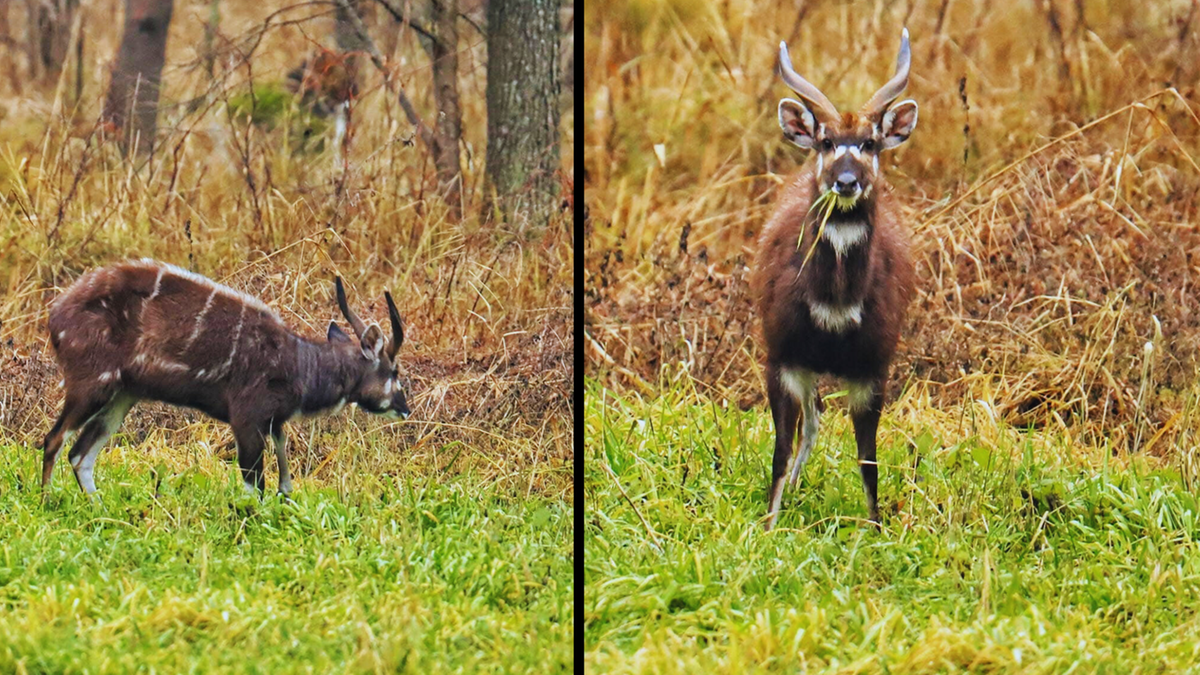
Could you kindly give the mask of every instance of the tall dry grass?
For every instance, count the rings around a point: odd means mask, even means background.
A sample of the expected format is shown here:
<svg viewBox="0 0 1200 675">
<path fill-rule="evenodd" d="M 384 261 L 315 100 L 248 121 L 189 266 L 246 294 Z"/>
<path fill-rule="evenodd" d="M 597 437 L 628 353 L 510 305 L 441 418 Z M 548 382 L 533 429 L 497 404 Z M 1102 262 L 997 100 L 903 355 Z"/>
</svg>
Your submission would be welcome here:
<svg viewBox="0 0 1200 675">
<path fill-rule="evenodd" d="M 803 3 L 628 0 L 589 6 L 585 14 L 586 361 L 589 373 L 616 387 L 652 391 L 680 376 L 695 377 L 703 393 L 747 407 L 763 403 L 760 358 L 745 276 L 776 192 L 806 155 L 782 141 L 775 118 L 776 102 L 789 93 L 774 73 L 778 42 L 787 39 L 797 69 L 845 109 L 859 106 L 890 74 L 902 25 L 913 35 L 913 63 L 908 95 L 920 102 L 920 123 L 910 142 L 885 157 L 884 169 L 901 199 L 916 249 L 920 290 L 893 373 L 894 387 L 908 392 L 901 404 L 951 409 L 976 401 L 1013 424 L 1059 428 L 1078 442 L 1116 448 L 1189 453 L 1195 442 L 1200 307 L 1194 287 L 1200 253 L 1195 204 L 1200 178 L 1196 91 L 1200 20 L 1195 3 L 1085 0 Z"/>
<path fill-rule="evenodd" d="M 290 325 L 306 335 L 319 336 L 338 314 L 331 292 L 335 273 L 347 280 L 353 306 L 378 321 L 386 315 L 382 292 L 390 288 L 406 321 L 406 342 L 400 356 L 415 414 L 408 423 L 385 425 L 360 414 L 296 424 L 302 474 L 334 480 L 352 470 L 479 470 L 484 478 L 510 484 L 514 490 L 570 494 L 573 334 L 570 214 L 545 230 L 496 223 L 486 208 L 482 185 L 486 125 L 484 39 L 478 32 L 462 30 L 460 80 L 464 121 L 464 218 L 453 222 L 437 195 L 434 164 L 376 71 L 364 68 L 361 97 L 354 103 L 346 152 L 293 151 L 296 111 L 276 117 L 274 125 L 250 125 L 233 113 L 254 104 L 249 93 L 281 88 L 286 74 L 321 45 L 332 46 L 332 4 L 286 2 L 224 3 L 215 77 L 205 71 L 199 39 L 210 3 L 177 3 L 168 44 L 158 150 L 143 161 L 126 161 L 97 125 L 104 87 L 119 35 L 118 0 L 88 4 L 81 25 L 88 55 L 82 98 L 72 101 L 70 67 L 57 83 L 12 85 L 0 95 L 0 420 L 4 435 L 36 445 L 54 417 L 60 393 L 43 326 L 51 299 L 87 268 L 129 257 L 151 256 L 177 264 L 262 298 Z M 229 439 L 227 433 L 196 415 L 150 406 L 127 421 L 132 440 L 153 450 L 193 441 L 217 449 Z M 399 81 L 427 120 L 434 114 L 428 59 L 411 34 L 402 34 L 390 55 Z M 562 128 L 565 162 L 571 162 L 573 141 L 569 114 Z M 332 123 L 322 133 L 327 149 L 333 145 Z"/>
</svg>

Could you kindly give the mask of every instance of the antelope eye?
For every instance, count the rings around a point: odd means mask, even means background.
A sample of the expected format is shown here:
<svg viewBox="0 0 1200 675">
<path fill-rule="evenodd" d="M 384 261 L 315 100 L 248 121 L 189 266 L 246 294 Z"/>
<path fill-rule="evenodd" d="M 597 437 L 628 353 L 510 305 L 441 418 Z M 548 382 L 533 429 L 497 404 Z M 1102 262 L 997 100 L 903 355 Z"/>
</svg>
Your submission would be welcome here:
<svg viewBox="0 0 1200 675">
<path fill-rule="evenodd" d="M 874 139 L 866 139 L 861 145 L 861 150 L 869 152 L 875 149 L 875 143 Z"/>
<path fill-rule="evenodd" d="M 822 141 L 821 145 L 822 149 L 827 151 L 832 149 L 834 145 L 832 139 L 827 138 Z"/>
</svg>

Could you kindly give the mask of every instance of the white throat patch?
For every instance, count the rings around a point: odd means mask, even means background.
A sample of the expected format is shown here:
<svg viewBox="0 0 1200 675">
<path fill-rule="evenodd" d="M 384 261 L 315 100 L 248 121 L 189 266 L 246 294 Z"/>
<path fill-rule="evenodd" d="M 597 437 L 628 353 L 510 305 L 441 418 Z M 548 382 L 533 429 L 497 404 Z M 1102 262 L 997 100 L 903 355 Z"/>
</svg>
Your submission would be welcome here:
<svg viewBox="0 0 1200 675">
<path fill-rule="evenodd" d="M 836 333 L 840 333 L 852 328 L 858 327 L 862 321 L 862 302 L 847 306 L 828 305 L 810 300 L 808 303 L 811 317 L 818 326 L 825 330 Z"/>
<path fill-rule="evenodd" d="M 865 242 L 868 236 L 868 229 L 865 223 L 842 223 L 834 224 L 830 223 L 824 229 L 824 237 L 830 244 L 839 256 L 843 255 L 852 248 Z"/>
</svg>

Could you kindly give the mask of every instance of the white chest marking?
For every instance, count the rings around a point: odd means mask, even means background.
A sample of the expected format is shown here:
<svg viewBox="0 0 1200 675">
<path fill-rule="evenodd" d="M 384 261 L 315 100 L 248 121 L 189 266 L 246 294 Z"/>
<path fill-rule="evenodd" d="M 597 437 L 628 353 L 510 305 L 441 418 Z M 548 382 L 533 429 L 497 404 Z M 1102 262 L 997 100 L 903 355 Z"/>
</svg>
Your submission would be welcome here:
<svg viewBox="0 0 1200 675">
<path fill-rule="evenodd" d="M 834 225 L 828 225 L 824 230 L 824 237 L 830 244 L 839 256 L 843 255 L 852 248 L 866 241 L 868 234 L 868 227 L 862 223 L 841 223 Z"/>
<path fill-rule="evenodd" d="M 848 306 L 840 306 L 828 305 L 810 300 L 808 303 L 811 317 L 818 326 L 825 330 L 836 333 L 841 333 L 853 327 L 858 327 L 862 321 L 862 304 L 858 303 Z"/>
</svg>

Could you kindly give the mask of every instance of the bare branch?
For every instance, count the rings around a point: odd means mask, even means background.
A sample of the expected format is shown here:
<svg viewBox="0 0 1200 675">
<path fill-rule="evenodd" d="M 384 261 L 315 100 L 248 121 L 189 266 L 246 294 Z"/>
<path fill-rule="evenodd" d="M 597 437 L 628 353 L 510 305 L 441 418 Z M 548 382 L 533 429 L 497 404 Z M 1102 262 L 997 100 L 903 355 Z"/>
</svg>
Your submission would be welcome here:
<svg viewBox="0 0 1200 675">
<path fill-rule="evenodd" d="M 437 148 L 436 141 L 431 130 L 423 123 L 402 87 L 395 84 L 383 57 L 369 35 L 360 17 L 347 0 L 335 0 L 336 4 L 346 13 L 354 29 L 362 39 L 373 64 L 380 70 L 384 77 L 385 86 L 396 95 L 400 104 L 411 124 L 415 126 L 422 141 L 430 151 L 436 154 Z"/>
<path fill-rule="evenodd" d="M 383 6 L 386 10 L 396 21 L 411 27 L 415 31 L 430 40 L 435 42 L 439 42 L 439 38 L 435 35 L 422 24 L 415 20 L 410 16 L 406 16 L 401 10 L 395 7 L 387 0 L 375 0 L 379 5 Z"/>
</svg>

